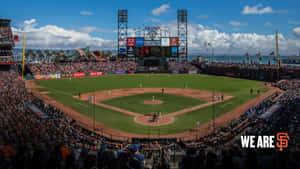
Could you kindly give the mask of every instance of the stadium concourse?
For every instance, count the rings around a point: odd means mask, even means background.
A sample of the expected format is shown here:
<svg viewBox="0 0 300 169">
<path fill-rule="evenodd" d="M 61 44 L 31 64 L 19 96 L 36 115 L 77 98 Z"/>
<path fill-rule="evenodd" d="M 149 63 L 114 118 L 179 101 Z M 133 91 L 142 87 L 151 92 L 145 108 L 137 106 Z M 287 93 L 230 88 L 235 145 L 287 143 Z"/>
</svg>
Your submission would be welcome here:
<svg viewBox="0 0 300 169">
<path fill-rule="evenodd" d="M 137 142 L 133 144 L 126 142 L 119 142 L 111 140 L 84 128 L 78 124 L 76 120 L 69 117 L 63 112 L 53 106 L 45 104 L 43 100 L 27 90 L 23 81 L 19 79 L 19 72 L 12 68 L 8 70 L 0 70 L 0 169 L 5 168 L 51 169 L 55 168 L 78 169 L 102 168 L 113 169 L 133 169 L 152 168 L 159 169 L 178 168 L 185 169 L 208 168 L 300 168 L 299 149 L 300 117 L 299 110 L 300 80 L 291 79 L 278 81 L 272 85 L 281 89 L 284 93 L 276 92 L 262 101 L 259 105 L 251 108 L 245 112 L 237 119 L 228 125 L 213 133 L 188 142 L 167 140 L 159 142 L 148 140 Z M 48 73 L 77 72 L 89 70 L 100 71 L 109 69 L 129 71 L 135 69 L 135 63 L 129 61 L 125 62 L 117 61 L 116 62 L 102 63 L 33 64 L 28 66 L 33 74 Z M 278 132 L 286 132 L 290 135 L 289 146 L 283 152 L 276 149 L 242 149 L 240 143 L 240 135 L 271 135 Z M 199 70 L 209 73 L 211 64 L 190 62 L 177 62 L 173 61 L 169 63 L 171 68 L 177 71 L 186 70 Z M 281 106 L 270 114 L 266 115 L 267 110 L 276 105 Z M 233 68 L 227 64 L 219 63 L 217 69 Z M 287 67 L 297 73 L 297 68 Z M 268 67 L 268 65 L 253 65 L 251 66 Z M 290 74 L 292 78 L 298 74 Z M 42 114 L 38 112 L 47 112 Z"/>
</svg>

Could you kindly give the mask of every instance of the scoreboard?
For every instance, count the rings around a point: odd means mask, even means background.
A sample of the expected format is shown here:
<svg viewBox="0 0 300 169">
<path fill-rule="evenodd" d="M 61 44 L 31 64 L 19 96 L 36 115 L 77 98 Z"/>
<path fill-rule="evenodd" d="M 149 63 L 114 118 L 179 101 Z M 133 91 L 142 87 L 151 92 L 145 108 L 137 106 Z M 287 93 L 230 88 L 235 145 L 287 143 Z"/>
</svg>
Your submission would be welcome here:
<svg viewBox="0 0 300 169">
<path fill-rule="evenodd" d="M 127 51 L 127 56 L 130 57 L 154 57 L 152 56 L 159 57 L 178 57 L 178 38 L 176 37 L 169 37 L 157 39 L 153 40 L 154 39 L 146 39 L 143 37 L 128 37 L 127 40 L 127 49 L 123 49 Z"/>
</svg>

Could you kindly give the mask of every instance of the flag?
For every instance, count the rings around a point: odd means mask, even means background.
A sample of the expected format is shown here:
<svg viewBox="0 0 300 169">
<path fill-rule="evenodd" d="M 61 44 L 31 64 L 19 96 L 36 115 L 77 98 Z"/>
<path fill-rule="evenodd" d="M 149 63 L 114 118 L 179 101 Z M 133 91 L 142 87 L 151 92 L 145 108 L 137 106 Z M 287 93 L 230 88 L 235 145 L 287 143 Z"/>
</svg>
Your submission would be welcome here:
<svg viewBox="0 0 300 169">
<path fill-rule="evenodd" d="M 13 41 L 15 42 L 19 42 L 20 40 L 19 41 L 19 36 L 17 35 L 13 35 Z"/>
<path fill-rule="evenodd" d="M 260 52 L 259 51 L 256 55 L 256 56 L 260 56 Z"/>
<path fill-rule="evenodd" d="M 273 56 L 275 54 L 273 50 L 269 55 Z"/>
</svg>

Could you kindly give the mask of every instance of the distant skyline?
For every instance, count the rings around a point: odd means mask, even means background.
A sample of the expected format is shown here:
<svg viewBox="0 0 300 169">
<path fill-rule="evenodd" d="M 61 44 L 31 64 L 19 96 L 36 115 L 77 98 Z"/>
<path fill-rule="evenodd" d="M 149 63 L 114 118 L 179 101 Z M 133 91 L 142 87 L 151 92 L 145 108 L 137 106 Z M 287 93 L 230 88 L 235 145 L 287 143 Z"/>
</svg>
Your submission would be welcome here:
<svg viewBox="0 0 300 169">
<path fill-rule="evenodd" d="M 93 49 L 102 50 L 116 49 L 117 25 L 117 9 L 128 9 L 129 17 L 129 31 L 139 28 L 143 25 L 168 27 L 172 34 L 176 34 L 177 26 L 176 27 L 177 9 L 188 9 L 188 39 L 189 53 L 209 53 L 210 49 L 205 43 L 211 43 L 216 54 L 235 55 L 241 55 L 247 52 L 253 55 L 259 51 L 264 56 L 275 50 L 275 31 L 278 30 L 280 34 L 279 38 L 280 50 L 280 55 L 294 55 L 299 53 L 300 47 L 300 10 L 299 12 L 300 1 L 296 0 L 233 0 L 229 1 L 217 0 L 202 1 L 194 0 L 160 0 L 144 1 L 132 0 L 128 1 L 116 0 L 107 1 L 51 0 L 40 1 L 36 0 L 27 1 L 23 0 L 15 0 L 11 1 L 4 1 L 0 7 L 0 18 L 7 18 L 12 20 L 12 24 L 14 34 L 19 34 L 22 39 L 22 31 L 26 31 L 26 47 L 34 49 L 72 49 L 89 46 Z M 19 47 L 22 45 L 20 41 L 15 47 Z"/>
</svg>

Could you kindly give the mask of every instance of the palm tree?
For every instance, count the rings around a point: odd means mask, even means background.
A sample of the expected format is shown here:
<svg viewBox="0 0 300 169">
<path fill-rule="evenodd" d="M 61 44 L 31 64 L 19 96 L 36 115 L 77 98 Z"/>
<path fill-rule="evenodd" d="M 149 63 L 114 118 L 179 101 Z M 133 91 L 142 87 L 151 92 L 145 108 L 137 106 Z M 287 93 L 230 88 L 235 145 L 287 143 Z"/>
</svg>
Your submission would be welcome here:
<svg viewBox="0 0 300 169">
<path fill-rule="evenodd" d="M 32 57 L 32 52 L 34 52 L 30 49 L 26 51 L 25 54 L 25 58 L 28 59 L 31 55 Z"/>
<path fill-rule="evenodd" d="M 60 49 L 62 50 L 59 50 L 59 52 L 62 56 L 63 55 L 65 54 L 64 50 Z"/>
<path fill-rule="evenodd" d="M 33 59 L 34 57 L 34 61 L 36 57 L 36 53 L 33 51 L 31 51 L 31 55 Z"/>
<path fill-rule="evenodd" d="M 51 55 L 50 51 L 47 49 L 43 52 L 45 52 L 47 59 L 48 62 Z"/>
<path fill-rule="evenodd" d="M 35 53 L 37 53 L 39 60 L 39 61 L 43 59 L 45 57 L 42 51 L 40 50 L 39 50 Z"/>
</svg>

